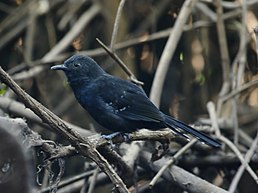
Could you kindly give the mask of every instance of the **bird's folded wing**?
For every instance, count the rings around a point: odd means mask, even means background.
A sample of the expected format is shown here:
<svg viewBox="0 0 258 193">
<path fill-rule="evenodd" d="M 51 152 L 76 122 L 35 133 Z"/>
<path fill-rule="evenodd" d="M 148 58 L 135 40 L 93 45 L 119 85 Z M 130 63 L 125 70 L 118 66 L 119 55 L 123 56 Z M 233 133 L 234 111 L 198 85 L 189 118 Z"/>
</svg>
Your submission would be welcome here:
<svg viewBox="0 0 258 193">
<path fill-rule="evenodd" d="M 145 94 L 145 93 L 133 90 L 128 90 L 124 92 L 124 96 L 119 98 L 119 100 L 116 100 L 114 104 L 113 103 L 113 107 L 117 113 L 117 115 L 130 120 L 144 121 L 153 122 L 157 122 L 164 121 L 164 119 L 161 113 L 157 107 L 149 100 Z"/>
</svg>

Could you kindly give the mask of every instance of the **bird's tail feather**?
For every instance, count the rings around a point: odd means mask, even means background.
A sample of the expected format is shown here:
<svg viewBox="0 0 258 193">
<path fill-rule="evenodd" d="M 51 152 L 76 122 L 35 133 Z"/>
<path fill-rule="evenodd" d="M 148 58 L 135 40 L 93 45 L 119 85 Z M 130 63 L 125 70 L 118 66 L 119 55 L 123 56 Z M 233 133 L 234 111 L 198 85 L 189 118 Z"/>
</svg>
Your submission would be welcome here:
<svg viewBox="0 0 258 193">
<path fill-rule="evenodd" d="M 179 131 L 179 129 L 180 129 L 188 133 L 189 133 L 197 138 L 201 141 L 205 143 L 214 147 L 220 147 L 221 144 L 219 142 L 205 134 L 193 128 L 178 120 L 174 119 L 174 118 L 164 114 L 166 125 L 173 130 L 178 134 L 187 138 L 189 138 L 184 134 Z"/>
</svg>

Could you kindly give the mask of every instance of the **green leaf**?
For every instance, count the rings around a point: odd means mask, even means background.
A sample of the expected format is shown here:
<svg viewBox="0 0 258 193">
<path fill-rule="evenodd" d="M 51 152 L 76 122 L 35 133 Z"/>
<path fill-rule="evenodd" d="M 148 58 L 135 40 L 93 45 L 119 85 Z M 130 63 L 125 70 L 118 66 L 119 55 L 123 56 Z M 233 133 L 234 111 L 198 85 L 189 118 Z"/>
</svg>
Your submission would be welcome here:
<svg viewBox="0 0 258 193">
<path fill-rule="evenodd" d="M 181 52 L 180 55 L 180 61 L 183 61 L 183 52 Z"/>
<path fill-rule="evenodd" d="M 7 89 L 7 86 L 5 84 L 1 83 L 0 84 L 0 96 L 2 96 L 6 93 Z"/>
<path fill-rule="evenodd" d="M 195 78 L 195 82 L 197 82 L 200 86 L 201 84 L 201 86 L 205 84 L 206 80 L 206 79 L 203 73 L 199 73 Z"/>
</svg>

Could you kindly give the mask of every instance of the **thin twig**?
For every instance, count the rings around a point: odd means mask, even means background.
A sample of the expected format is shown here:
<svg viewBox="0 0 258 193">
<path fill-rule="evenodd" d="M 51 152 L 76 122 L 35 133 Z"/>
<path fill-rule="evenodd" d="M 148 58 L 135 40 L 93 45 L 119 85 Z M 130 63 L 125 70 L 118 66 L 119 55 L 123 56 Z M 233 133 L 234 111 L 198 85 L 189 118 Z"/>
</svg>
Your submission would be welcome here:
<svg viewBox="0 0 258 193">
<path fill-rule="evenodd" d="M 223 103 L 239 94 L 240 93 L 244 91 L 249 88 L 258 84 L 258 79 L 254 79 L 254 80 L 248 82 L 240 86 L 233 90 L 228 94 L 224 96 L 218 100 L 218 105 L 217 103 L 218 109 L 217 107 L 218 111 L 222 111 L 220 110 L 219 109 L 222 109 L 220 108 L 223 104 Z"/>
<path fill-rule="evenodd" d="M 27 28 L 26 34 L 25 45 L 24 58 L 26 62 L 29 66 L 33 66 L 30 64 L 32 64 L 31 62 L 33 58 L 33 53 L 32 55 L 34 48 L 33 50 L 34 43 L 35 31 L 36 27 L 35 23 L 36 24 L 37 15 L 33 10 L 30 15 L 29 22 L 28 22 L 29 24 Z"/>
<path fill-rule="evenodd" d="M 143 85 L 143 82 L 137 80 L 133 73 L 131 71 L 123 62 L 120 58 L 105 45 L 102 41 L 97 38 L 96 39 L 98 42 L 111 57 L 112 58 L 116 61 L 129 77 L 131 81 L 135 83 L 135 84 L 142 85 Z"/>
<path fill-rule="evenodd" d="M 256 39 L 256 62 L 258 65 L 258 26 L 256 26 L 253 31 L 254 31 Z"/>
<path fill-rule="evenodd" d="M 240 43 L 239 50 L 237 56 L 240 56 L 236 58 L 239 59 L 235 61 L 234 60 L 232 72 L 233 70 L 232 89 L 234 90 L 240 86 L 241 86 L 243 80 L 244 72 L 246 62 L 246 58 L 247 46 L 246 48 L 247 40 L 246 26 L 247 18 L 247 9 L 246 0 L 243 0 L 242 3 L 242 26 L 243 26 L 240 31 Z M 233 104 L 233 109 L 232 114 L 233 112 L 234 133 L 234 143 L 237 144 L 238 144 L 238 137 L 239 139 L 238 133 L 239 129 L 237 117 L 238 112 L 237 103 L 238 95 L 236 95 L 233 100 L 232 102 Z"/>
<path fill-rule="evenodd" d="M 238 87 L 242 84 L 245 67 L 246 62 L 247 44 L 247 38 L 246 23 L 248 22 L 247 19 L 247 5 L 246 0 L 242 0 L 244 1 L 241 1 L 242 7 L 242 27 L 240 30 L 240 44 L 239 48 L 240 54 L 238 70 L 237 75 L 236 86 Z"/>
<path fill-rule="evenodd" d="M 61 31 L 65 30 L 65 27 L 67 27 L 71 21 L 72 21 L 76 14 L 77 13 L 81 11 L 79 10 L 83 5 L 83 4 L 87 2 L 83 0 L 79 0 L 79 1 L 68 2 L 71 6 L 68 7 L 66 4 L 66 12 L 60 20 L 57 25 L 57 28 Z"/>
<path fill-rule="evenodd" d="M 93 175 L 90 177 L 90 185 L 89 186 L 88 193 L 93 193 L 95 186 L 99 171 L 99 168 L 96 168 L 94 171 Z"/>
<path fill-rule="evenodd" d="M 215 12 L 206 4 L 202 3 L 204 2 L 199 1 L 196 5 L 197 10 L 198 9 L 206 16 L 212 21 L 215 22 L 217 22 L 217 16 Z"/>
<path fill-rule="evenodd" d="M 242 8 L 242 4 L 240 3 L 243 1 L 236 1 L 232 2 L 228 1 L 222 1 L 222 6 L 227 9 L 233 9 Z M 246 2 L 247 6 L 250 6 L 257 3 L 258 1 L 258 0 L 249 0 Z"/>
<path fill-rule="evenodd" d="M 167 162 L 159 171 L 154 177 L 149 184 L 150 187 L 153 187 L 161 176 L 162 176 L 166 169 L 172 165 L 179 157 L 193 145 L 197 142 L 197 139 L 196 138 L 192 140 L 183 147 L 168 161 Z"/>
<path fill-rule="evenodd" d="M 235 145 L 228 139 L 222 135 L 221 135 L 219 131 L 218 124 L 215 111 L 214 104 L 211 102 L 209 102 L 207 106 L 212 123 L 212 127 L 214 128 L 217 135 L 219 139 L 227 145 L 237 156 L 243 165 L 244 163 L 245 165 L 247 170 L 252 177 L 257 181 L 257 177 L 255 173 L 251 168 L 247 162 L 246 164 L 242 155 Z M 214 111 L 213 109 L 214 107 Z"/>
<path fill-rule="evenodd" d="M 68 185 L 75 182 L 90 176 L 93 175 L 94 171 L 92 169 L 91 171 L 87 171 L 83 173 L 79 174 L 68 179 L 64 180 L 59 183 L 57 187 L 58 189 Z M 40 193 L 46 193 L 50 191 L 50 187 L 45 187 L 47 188 L 44 188 L 37 192 Z"/>
<path fill-rule="evenodd" d="M 116 16 L 114 24 L 112 36 L 110 45 L 110 49 L 111 49 L 113 53 L 114 51 L 114 46 L 116 42 L 118 31 L 121 18 L 123 8 L 126 1 L 127 0 L 121 0 L 119 4 L 119 5 Z"/>
<path fill-rule="evenodd" d="M 227 145 L 236 155 L 241 162 L 246 168 L 247 171 L 253 179 L 257 182 L 258 178 L 257 176 L 248 163 L 246 163 L 244 158 L 243 157 L 241 153 L 237 148 L 230 140 L 225 137 L 221 135 L 219 138 L 219 139 Z"/>
<path fill-rule="evenodd" d="M 258 84 L 258 79 L 253 79 L 255 80 L 250 81 L 247 83 L 242 85 L 235 90 L 234 90 L 230 93 L 227 95 L 223 97 L 222 101 L 224 102 L 228 100 L 233 97 L 234 97 L 239 94 L 239 93 L 244 91 L 249 88 Z"/>
<path fill-rule="evenodd" d="M 257 147 L 258 139 L 258 131 L 256 137 L 247 153 L 246 154 L 244 160 L 245 158 L 245 163 L 241 163 L 243 164 L 239 167 L 237 172 L 234 177 L 230 185 L 229 190 L 230 193 L 234 193 L 237 187 L 239 181 L 243 174 L 246 167 L 246 164 L 249 163 Z M 258 185 L 258 179 L 257 177 L 256 182 Z"/>
<path fill-rule="evenodd" d="M 221 132 L 219 128 L 217 116 L 215 109 L 215 107 L 214 103 L 210 101 L 210 102 L 207 103 L 207 108 L 210 118 L 212 127 L 215 131 L 217 137 L 219 137 L 221 134 Z"/>
<path fill-rule="evenodd" d="M 230 62 L 228 49 L 227 40 L 225 29 L 224 21 L 222 17 L 223 17 L 223 9 L 221 4 L 221 0 L 216 0 L 214 3 L 216 4 L 217 20 L 217 30 L 219 41 L 220 51 L 221 57 L 221 61 L 223 72 L 223 83 L 219 96 L 223 96 L 229 91 L 230 85 Z"/>
<path fill-rule="evenodd" d="M 239 139 L 239 130 L 238 115 L 237 99 L 237 97 L 234 97 L 232 101 L 231 100 L 232 108 L 232 119 L 234 131 L 234 144 L 237 145 L 238 145 Z"/>
</svg>

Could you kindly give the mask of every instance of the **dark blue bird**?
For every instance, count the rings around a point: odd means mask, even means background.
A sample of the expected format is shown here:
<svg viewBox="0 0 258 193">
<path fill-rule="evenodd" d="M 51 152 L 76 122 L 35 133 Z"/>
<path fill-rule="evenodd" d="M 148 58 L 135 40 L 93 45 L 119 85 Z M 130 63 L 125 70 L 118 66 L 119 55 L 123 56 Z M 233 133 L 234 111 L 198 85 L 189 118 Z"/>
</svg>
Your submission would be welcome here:
<svg viewBox="0 0 258 193">
<path fill-rule="evenodd" d="M 65 61 L 63 65 L 57 65 L 50 68 L 54 70 L 63 70 L 67 76 L 68 82 L 72 89 L 76 98 L 83 108 L 85 108 L 92 117 L 103 127 L 114 132 L 121 132 L 126 133 L 135 131 L 139 129 L 144 128 L 152 130 L 156 130 L 167 127 L 179 134 L 186 137 L 185 133 L 190 133 L 201 141 L 214 147 L 219 147 L 220 143 L 207 135 L 195 129 L 176 119 L 161 112 L 149 99 L 141 88 L 130 82 L 111 75 L 105 72 L 94 60 L 89 57 L 80 55 L 74 55 Z"/>
</svg>

